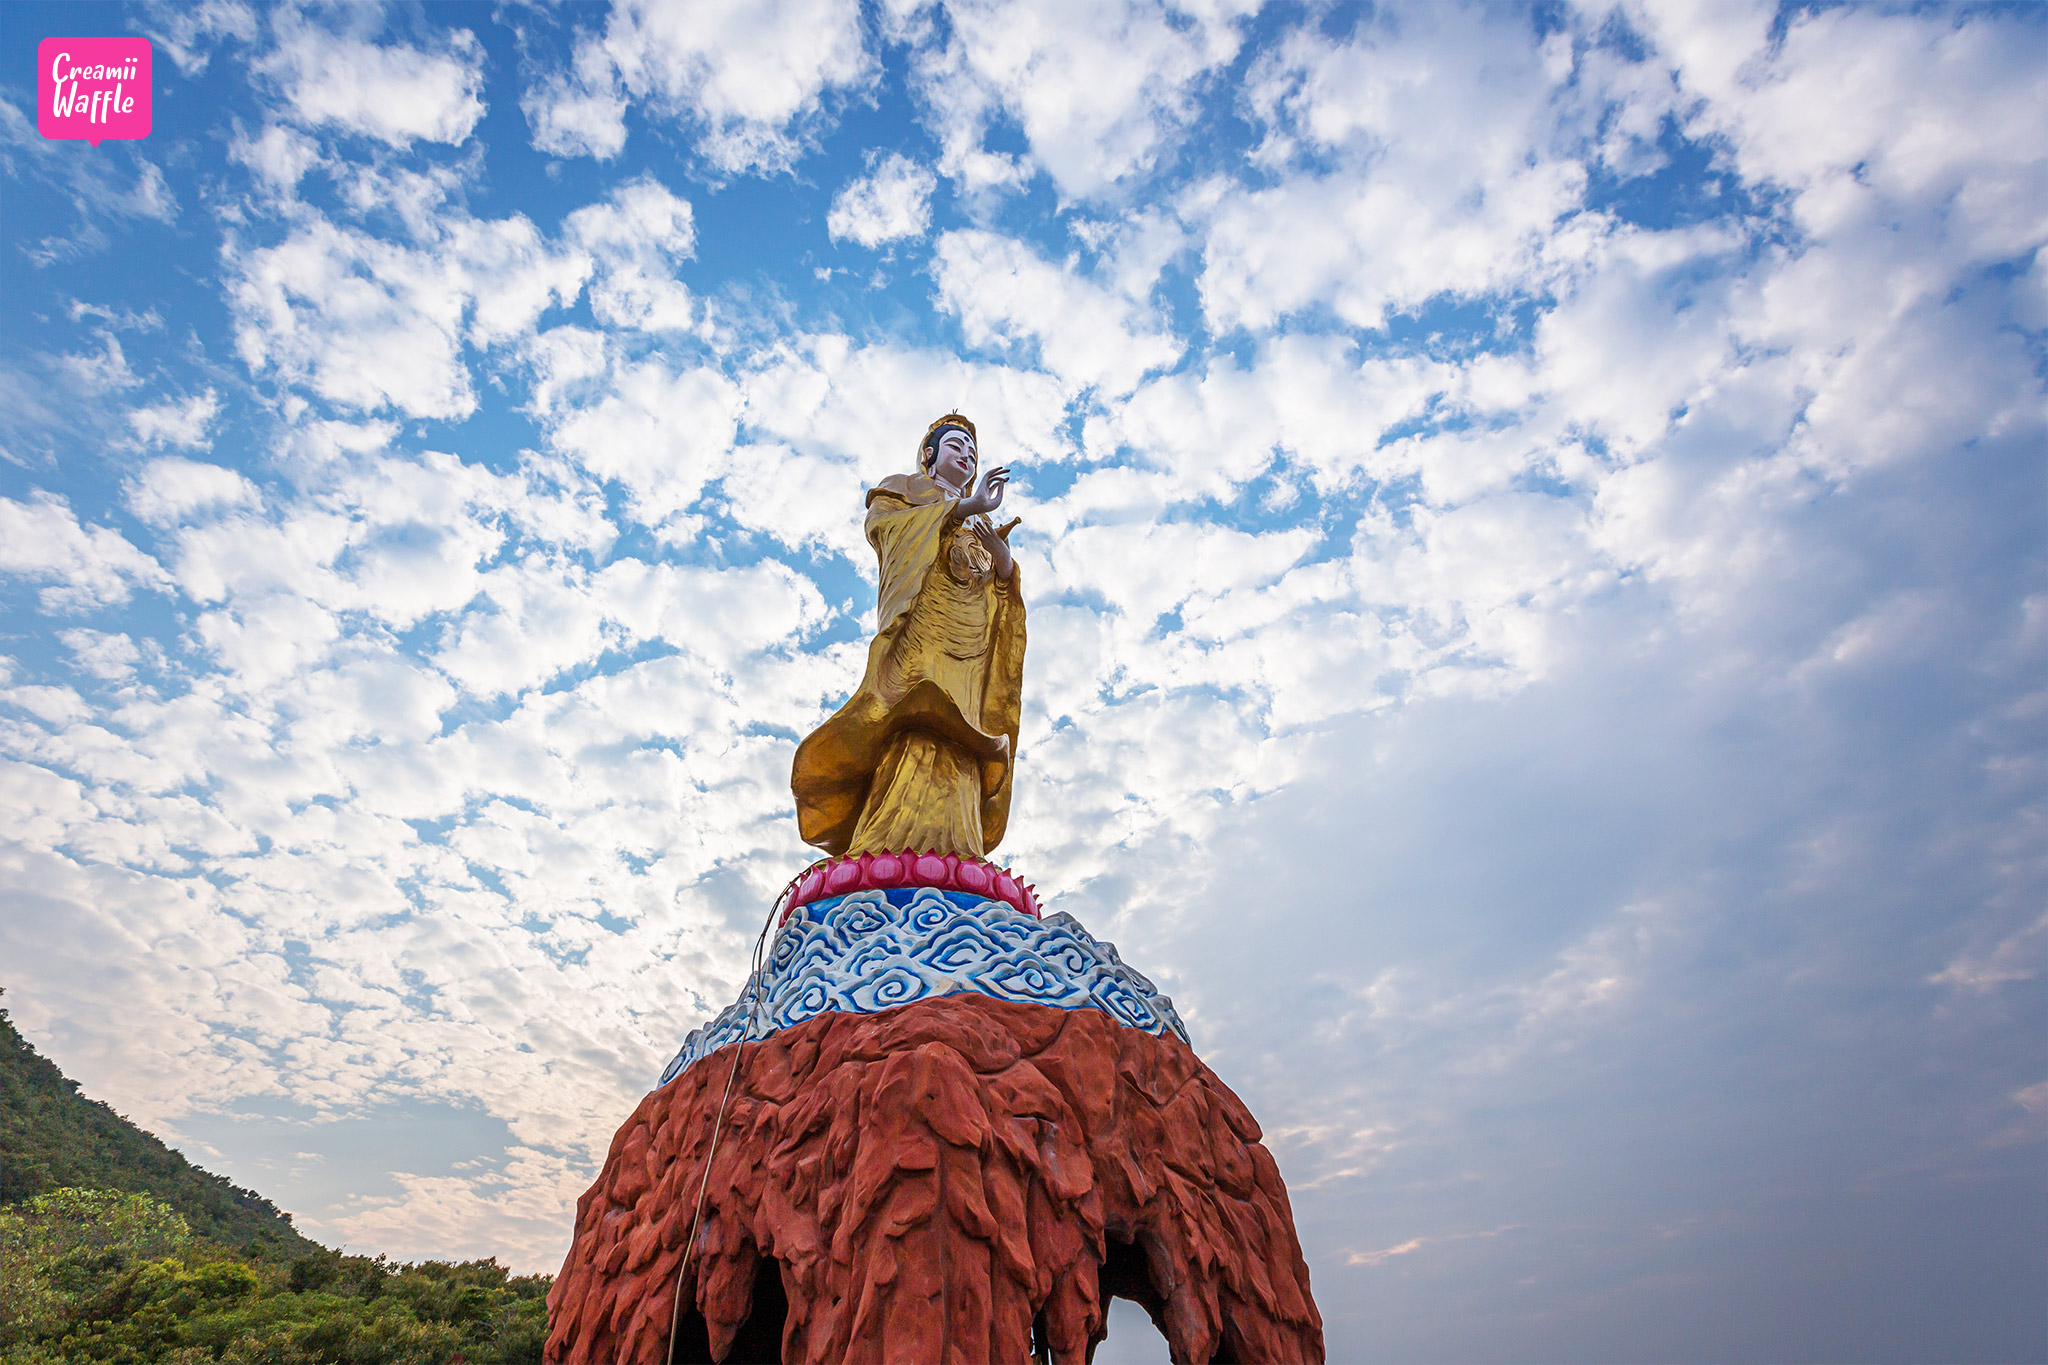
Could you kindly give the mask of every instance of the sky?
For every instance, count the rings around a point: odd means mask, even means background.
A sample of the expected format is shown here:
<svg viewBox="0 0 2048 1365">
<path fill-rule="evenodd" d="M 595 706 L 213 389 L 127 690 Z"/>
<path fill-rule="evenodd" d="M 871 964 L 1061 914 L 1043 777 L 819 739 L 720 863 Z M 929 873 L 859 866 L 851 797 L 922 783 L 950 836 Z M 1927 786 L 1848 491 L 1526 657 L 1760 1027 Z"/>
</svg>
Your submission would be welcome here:
<svg viewBox="0 0 2048 1365">
<path fill-rule="evenodd" d="M 1202 1056 L 1256 1112 L 1287 1181 L 1334 1361 L 2048 1359 L 2048 252 L 2048 10 L 2038 6 L 1326 5 L 1229 0 L 266 7 L 200 3 L 0 6 L 0 987 L 22 1032 L 87 1090 L 349 1250 L 559 1266 L 576 1197 L 682 1037 L 735 997 L 766 907 L 805 863 L 786 780 L 795 743 L 853 689 L 873 622 L 874 560 L 858 534 L 862 487 L 907 468 L 927 422 L 955 406 L 978 422 L 985 464 L 1007 464 L 1031 648 L 1007 861 L 1173 996 Z M 38 135 L 34 51 L 44 36 L 145 35 L 155 47 L 153 131 L 95 146 Z M 1104 1361 L 1164 1358 L 1156 1333 L 1120 1312 Z"/>
</svg>

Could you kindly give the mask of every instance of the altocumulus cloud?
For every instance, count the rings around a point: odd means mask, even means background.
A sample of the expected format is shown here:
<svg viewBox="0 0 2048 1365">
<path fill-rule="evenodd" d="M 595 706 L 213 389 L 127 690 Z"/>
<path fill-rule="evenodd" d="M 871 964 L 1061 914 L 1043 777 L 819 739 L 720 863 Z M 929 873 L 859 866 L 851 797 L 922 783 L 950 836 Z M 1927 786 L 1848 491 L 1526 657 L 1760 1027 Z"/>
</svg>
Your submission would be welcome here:
<svg viewBox="0 0 2048 1365">
<path fill-rule="evenodd" d="M 802 862 L 785 786 L 792 747 L 857 678 L 874 592 L 858 501 L 940 410 L 968 410 L 1016 481 L 1033 641 L 1011 860 L 1176 996 L 1204 1052 L 1259 1113 L 1290 1183 L 1335 1359 L 2036 1359 L 2046 1318 L 2043 749 L 2048 622 L 2040 452 L 2048 435 L 2048 24 L 2034 11 L 1589 4 L 1539 8 L 908 4 L 310 11 L 212 3 L 139 12 L 165 58 L 152 137 L 89 148 L 37 138 L 25 62 L 0 92 L 10 325 L 0 354 L 1 956 L 14 1017 L 86 1087 L 351 1247 L 554 1265 L 610 1132 L 688 1030 L 734 995 L 766 903 Z M 61 4 L 0 12 L 9 53 L 91 17 Z"/>
</svg>

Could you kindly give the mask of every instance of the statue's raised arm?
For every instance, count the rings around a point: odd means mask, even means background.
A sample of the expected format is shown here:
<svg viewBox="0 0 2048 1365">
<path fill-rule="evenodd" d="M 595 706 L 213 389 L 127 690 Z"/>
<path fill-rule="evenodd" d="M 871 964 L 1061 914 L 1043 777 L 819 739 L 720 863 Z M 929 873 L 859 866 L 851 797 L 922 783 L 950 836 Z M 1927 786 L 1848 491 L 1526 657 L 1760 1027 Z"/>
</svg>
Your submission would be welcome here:
<svg viewBox="0 0 2048 1365">
<path fill-rule="evenodd" d="M 1026 615 L 1007 538 L 1017 521 L 995 526 L 989 516 L 1001 507 L 1010 471 L 995 467 L 979 478 L 975 427 L 966 417 L 951 412 L 933 423 L 918 448 L 918 471 L 886 477 L 867 492 L 866 535 L 880 559 L 877 627 L 861 684 L 850 700 L 799 745 L 791 777 L 801 837 L 830 854 L 913 851 L 983 857 L 1001 842 L 1007 822 L 1019 718 Z"/>
</svg>

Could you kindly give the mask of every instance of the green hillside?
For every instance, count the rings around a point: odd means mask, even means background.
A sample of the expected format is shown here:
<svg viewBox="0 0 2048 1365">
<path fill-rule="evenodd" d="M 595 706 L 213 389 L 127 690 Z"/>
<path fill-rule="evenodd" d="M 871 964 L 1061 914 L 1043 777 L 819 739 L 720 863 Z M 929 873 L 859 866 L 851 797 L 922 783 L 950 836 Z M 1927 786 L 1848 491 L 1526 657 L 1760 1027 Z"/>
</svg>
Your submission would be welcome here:
<svg viewBox="0 0 2048 1365">
<path fill-rule="evenodd" d="M 291 1258 L 319 1250 L 293 1227 L 290 1217 L 260 1195 L 192 1165 L 186 1158 L 100 1102 L 83 1097 L 78 1086 L 24 1040 L 0 1007 L 0 1205 L 13 1204 L 58 1188 L 79 1187 L 147 1194 L 176 1210 L 196 1235 L 261 1256 Z"/>
<path fill-rule="evenodd" d="M 214 1361 L 314 1365 L 537 1365 L 546 1335 L 548 1275 L 514 1276 L 494 1259 L 407 1264 L 328 1250 L 303 1237 L 269 1200 L 196 1167 L 102 1103 L 91 1101 L 19 1035 L 0 1008 L 0 1365 L 196 1365 Z"/>
</svg>

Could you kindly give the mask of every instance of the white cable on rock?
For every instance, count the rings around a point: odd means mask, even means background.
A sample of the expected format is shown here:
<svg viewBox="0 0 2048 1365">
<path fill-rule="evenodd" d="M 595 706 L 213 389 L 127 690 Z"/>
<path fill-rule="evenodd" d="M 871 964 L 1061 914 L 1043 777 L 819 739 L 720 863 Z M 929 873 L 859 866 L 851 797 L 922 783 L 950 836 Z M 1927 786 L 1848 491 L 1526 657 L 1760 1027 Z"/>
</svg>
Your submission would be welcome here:
<svg viewBox="0 0 2048 1365">
<path fill-rule="evenodd" d="M 683 1287 L 699 1230 L 713 1165 L 726 1111 L 744 1056 L 744 1047 L 756 1021 L 765 991 L 763 953 L 768 932 L 783 904 L 801 877 L 811 869 L 807 868 L 793 878 L 773 904 L 754 945 L 748 988 L 752 996 L 746 1022 L 738 1040 L 733 1044 L 734 1056 L 716 1117 L 690 1230 L 676 1278 L 667 1355 L 668 1365 L 674 1365 L 676 1345 L 680 1322 Z"/>
</svg>

